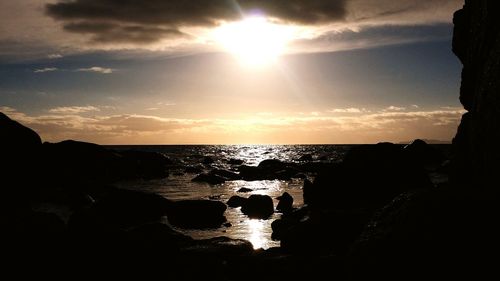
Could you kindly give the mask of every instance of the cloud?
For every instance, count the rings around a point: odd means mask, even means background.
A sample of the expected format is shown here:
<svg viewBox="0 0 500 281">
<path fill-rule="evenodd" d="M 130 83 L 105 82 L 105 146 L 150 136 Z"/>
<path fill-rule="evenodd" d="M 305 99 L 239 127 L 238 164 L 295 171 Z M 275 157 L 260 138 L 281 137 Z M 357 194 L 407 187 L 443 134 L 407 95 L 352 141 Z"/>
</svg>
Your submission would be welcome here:
<svg viewBox="0 0 500 281">
<path fill-rule="evenodd" d="M 169 28 L 153 26 L 131 25 L 122 25 L 114 23 L 103 23 L 81 22 L 69 23 L 64 26 L 64 30 L 76 33 L 87 34 L 91 34 L 91 41 L 102 43 L 127 43 L 144 44 L 153 43 L 165 38 L 187 36 L 187 35 L 174 28 Z"/>
<path fill-rule="evenodd" d="M 131 114 L 82 116 L 78 110 L 69 110 L 55 114 L 32 116 L 19 112 L 12 108 L 6 108 L 9 116 L 36 130 L 46 141 L 59 141 L 65 139 L 74 139 L 95 142 L 103 144 L 134 144 L 225 143 L 375 143 L 381 141 L 391 141 L 396 142 L 418 138 L 449 140 L 455 135 L 457 127 L 464 110 L 459 108 L 440 109 L 424 111 L 360 113 L 355 115 L 339 116 L 324 113 L 320 115 L 254 115 L 242 116 L 234 119 L 226 118 L 197 119 L 181 118 L 164 118 L 156 116 Z"/>
<path fill-rule="evenodd" d="M 47 55 L 47 58 L 52 59 L 56 59 L 64 57 L 60 54 L 56 53 L 52 54 Z"/>
<path fill-rule="evenodd" d="M 94 67 L 85 68 L 81 68 L 74 70 L 77 72 L 92 72 L 104 74 L 110 74 L 114 72 L 114 69 L 108 68 L 106 68 L 94 66 Z"/>
<path fill-rule="evenodd" d="M 406 107 L 404 107 L 390 106 L 382 110 L 383 112 L 394 111 L 402 111 L 406 110 Z"/>
<path fill-rule="evenodd" d="M 355 113 L 370 112 L 364 108 L 336 108 L 338 109 L 333 109 L 328 111 L 328 112 L 333 113 Z"/>
<path fill-rule="evenodd" d="M 35 68 L 34 73 L 38 73 L 53 72 L 58 70 L 58 68 L 52 67 L 48 67 L 40 69 L 36 69 Z"/>
<path fill-rule="evenodd" d="M 50 113 L 56 113 L 69 114 L 73 114 L 89 112 L 96 111 L 100 111 L 100 109 L 96 107 L 92 106 L 68 106 L 66 107 L 57 107 L 49 110 Z"/>
<path fill-rule="evenodd" d="M 402 0 L 398 1 L 388 0 L 250 0 L 231 1 L 223 0 L 201 0 L 195 1 L 173 0 L 168 1 L 158 0 L 141 1 L 137 0 L 126 1 L 116 0 L 80 0 L 68 1 L 61 0 L 46 5 L 46 14 L 63 24 L 64 30 L 79 34 L 90 34 L 92 41 L 104 43 L 123 43 L 148 44 L 161 41 L 162 39 L 186 36 L 186 32 L 180 31 L 188 27 L 213 27 L 224 21 L 232 21 L 240 19 L 243 15 L 262 13 L 278 22 L 292 24 L 311 26 L 322 26 L 333 24 L 343 27 L 359 29 L 360 25 L 368 26 L 381 25 L 410 24 L 426 24 L 440 22 L 451 22 L 452 13 L 463 4 L 463 0 Z"/>
</svg>

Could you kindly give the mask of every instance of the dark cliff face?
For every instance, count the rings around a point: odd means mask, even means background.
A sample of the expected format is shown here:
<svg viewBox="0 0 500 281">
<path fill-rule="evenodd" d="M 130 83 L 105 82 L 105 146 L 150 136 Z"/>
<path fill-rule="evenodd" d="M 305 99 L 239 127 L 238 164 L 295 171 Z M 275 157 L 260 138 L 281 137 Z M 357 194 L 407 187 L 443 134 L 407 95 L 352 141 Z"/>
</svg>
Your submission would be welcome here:
<svg viewBox="0 0 500 281">
<path fill-rule="evenodd" d="M 466 0 L 463 9 L 456 12 L 453 19 L 455 25 L 453 43 L 453 51 L 463 64 L 462 79 L 460 94 L 460 101 L 468 112 L 464 114 L 456 136 L 453 141 L 455 153 L 454 163 L 454 170 L 451 180 L 455 185 L 474 186 L 493 186 L 500 170 L 500 0 Z"/>
</svg>

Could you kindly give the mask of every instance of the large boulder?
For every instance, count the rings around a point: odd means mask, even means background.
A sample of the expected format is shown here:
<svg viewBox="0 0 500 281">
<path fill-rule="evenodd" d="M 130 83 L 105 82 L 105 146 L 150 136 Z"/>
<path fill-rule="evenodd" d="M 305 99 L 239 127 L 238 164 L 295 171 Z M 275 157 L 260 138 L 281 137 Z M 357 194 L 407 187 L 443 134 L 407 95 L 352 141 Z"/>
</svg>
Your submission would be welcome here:
<svg viewBox="0 0 500 281">
<path fill-rule="evenodd" d="M 226 204 L 230 207 L 233 208 L 242 207 L 245 203 L 247 200 L 248 199 L 243 197 L 237 196 L 232 196 L 227 202 Z"/>
<path fill-rule="evenodd" d="M 206 200 L 184 200 L 180 201 L 174 201 L 169 210 L 168 215 L 168 219 L 171 224 L 179 227 L 189 229 L 191 228 L 196 229 L 213 228 L 220 227 L 226 220 L 224 213 L 227 207 L 224 203 L 218 201 Z"/>
<path fill-rule="evenodd" d="M 274 212 L 274 208 L 273 201 L 270 196 L 264 195 L 259 195 L 255 194 L 250 196 L 244 203 L 241 209 L 242 212 L 251 218 L 266 219 L 270 217 Z"/>
<path fill-rule="evenodd" d="M 0 148 L 3 153 L 2 154 L 10 152 L 13 150 L 21 149 L 23 150 L 38 149 L 41 144 L 42 144 L 40 136 L 36 132 L 29 128 L 24 126 L 17 122 L 11 119 L 3 113 L 0 112 Z"/>
<path fill-rule="evenodd" d="M 489 187 L 497 190 L 498 182 L 498 162 L 500 158 L 500 147 L 497 143 L 500 139 L 500 101 L 499 97 L 500 83 L 500 41 L 496 40 L 500 35 L 500 3 L 495 0 L 466 0 L 463 9 L 456 12 L 453 19 L 454 25 L 453 50 L 463 65 L 460 93 L 460 101 L 467 112 L 463 117 L 458 131 L 453 141 L 454 151 L 451 179 L 454 185 L 465 187 L 474 186 L 474 188 Z"/>
<path fill-rule="evenodd" d="M 276 208 L 279 212 L 280 211 L 284 213 L 287 213 L 293 210 L 293 198 L 289 193 L 285 192 L 282 195 L 277 198 L 279 201 L 279 202 Z"/>
<path fill-rule="evenodd" d="M 166 216 L 172 205 L 171 201 L 159 195 L 143 192 L 119 189 L 112 189 L 108 194 L 104 196 L 89 208 L 83 209 L 74 213 L 71 217 L 69 223 L 70 228 L 74 233 L 97 232 L 104 232 L 122 230 L 148 223 L 160 221 L 163 216 Z"/>
<path fill-rule="evenodd" d="M 113 151 L 96 144 L 71 140 L 68 140 L 57 143 L 44 143 L 43 148 L 44 158 L 46 161 L 44 168 L 46 170 L 46 174 L 54 178 L 58 178 L 62 181 L 67 181 L 72 180 L 96 182 L 103 181 L 112 181 L 120 178 L 126 169 L 126 165 L 121 156 L 117 153 Z"/>
<path fill-rule="evenodd" d="M 410 272 L 412 280 L 420 280 L 429 276 L 448 279 L 453 278 L 461 279 L 470 277 L 482 279 L 498 277 L 498 257 L 494 254 L 500 250 L 499 229 L 494 222 L 498 220 L 500 209 L 497 194 L 479 192 L 475 193 L 458 191 L 454 189 L 441 189 L 437 190 L 404 193 L 386 206 L 373 218 L 351 250 L 349 261 L 352 280 L 362 280 L 367 278 L 384 279 L 395 279 Z"/>
<path fill-rule="evenodd" d="M 445 158 L 442 152 L 428 144 L 424 141 L 420 139 L 417 139 L 412 142 L 404 147 L 404 153 L 412 160 L 426 168 L 433 170 L 437 169 L 444 162 Z"/>
<path fill-rule="evenodd" d="M 311 185 L 307 180 L 304 184 L 304 197 L 305 203 L 317 208 L 336 209 L 351 209 L 364 208 L 377 209 L 390 202 L 393 198 L 406 191 L 411 190 L 432 188 L 433 186 L 423 167 L 406 156 L 401 146 L 388 143 L 382 143 L 375 145 L 363 145 L 352 148 L 346 155 L 343 162 L 332 167 L 327 171 L 319 174 Z"/>
<path fill-rule="evenodd" d="M 0 111 L 0 152 L 2 164 L 1 163 L 2 185 L 10 187 L 3 189 L 5 198 L 10 198 L 13 205 L 20 204 L 11 200 L 31 194 L 24 194 L 28 188 L 30 189 L 37 185 L 40 177 L 40 157 L 39 153 L 41 146 L 41 140 L 38 134 L 32 130 L 11 119 Z"/>
<path fill-rule="evenodd" d="M 109 182 L 126 179 L 135 178 L 162 178 L 168 176 L 167 166 L 170 162 L 168 158 L 161 154 L 153 152 L 139 151 L 115 151 L 96 144 L 71 140 L 67 140 L 57 143 L 44 143 L 43 148 L 44 158 L 47 162 L 44 168 L 47 175 L 66 181 L 77 179 L 80 181 L 93 182 Z"/>
<path fill-rule="evenodd" d="M 302 171 L 296 167 L 298 166 L 291 163 L 287 163 L 276 159 L 268 159 L 262 161 L 256 167 L 254 166 L 242 165 L 238 167 L 239 174 L 242 179 L 247 181 L 262 180 L 289 180 L 294 177 Z"/>
<path fill-rule="evenodd" d="M 147 151 L 141 151 L 130 150 L 126 151 L 120 151 L 119 153 L 124 159 L 130 167 L 129 167 L 137 178 L 144 178 L 148 179 L 153 178 L 163 178 L 168 177 L 168 172 L 167 165 L 172 164 L 172 161 L 164 155 L 160 153 Z"/>
</svg>

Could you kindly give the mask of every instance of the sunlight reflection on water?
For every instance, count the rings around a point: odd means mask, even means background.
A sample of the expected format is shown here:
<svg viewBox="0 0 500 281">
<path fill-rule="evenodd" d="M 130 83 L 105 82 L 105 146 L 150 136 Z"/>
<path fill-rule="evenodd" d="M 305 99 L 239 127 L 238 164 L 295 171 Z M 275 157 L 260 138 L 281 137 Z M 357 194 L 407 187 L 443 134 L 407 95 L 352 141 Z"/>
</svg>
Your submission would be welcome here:
<svg viewBox="0 0 500 281">
<path fill-rule="evenodd" d="M 298 207 L 303 204 L 302 191 L 303 180 L 297 179 L 289 181 L 272 180 L 254 181 L 228 181 L 219 185 L 212 185 L 190 181 L 197 175 L 182 172 L 186 165 L 199 165 L 202 156 L 211 156 L 215 161 L 211 164 L 205 166 L 205 172 L 214 168 L 230 170 L 235 168 L 227 163 L 229 159 L 242 159 L 245 165 L 257 166 L 260 162 L 266 159 L 279 159 L 283 161 L 294 161 L 304 154 L 310 153 L 318 158 L 326 153 L 329 159 L 338 159 L 346 149 L 342 146 L 311 146 L 293 145 L 289 146 L 275 145 L 253 145 L 215 146 L 150 146 L 132 147 L 132 149 L 143 149 L 149 151 L 155 151 L 163 153 L 174 159 L 180 159 L 179 171 L 173 171 L 169 177 L 164 179 L 135 181 L 120 183 L 120 187 L 157 193 L 171 200 L 206 199 L 217 200 L 225 203 L 233 195 L 248 197 L 253 194 L 269 195 L 273 199 L 274 207 L 279 202 L 275 199 L 286 191 L 294 198 L 293 206 Z M 279 242 L 271 239 L 272 232 L 271 223 L 282 216 L 278 213 L 274 213 L 268 220 L 251 220 L 241 212 L 240 208 L 228 208 L 225 213 L 227 220 L 232 226 L 205 230 L 196 230 L 176 229 L 196 239 L 206 239 L 221 236 L 225 236 L 235 239 L 242 239 L 249 240 L 255 248 L 267 248 L 279 246 Z M 251 192 L 243 193 L 237 191 L 243 187 L 251 189 Z M 125 150 L 128 147 L 120 147 Z"/>
<path fill-rule="evenodd" d="M 254 219 L 248 219 L 250 220 L 246 220 L 246 224 L 249 230 L 250 230 L 250 234 L 247 238 L 253 245 L 254 249 L 256 249 L 263 248 L 265 245 L 266 247 L 265 242 L 270 239 L 268 238 L 263 230 L 264 228 L 264 224 L 262 220 Z"/>
</svg>

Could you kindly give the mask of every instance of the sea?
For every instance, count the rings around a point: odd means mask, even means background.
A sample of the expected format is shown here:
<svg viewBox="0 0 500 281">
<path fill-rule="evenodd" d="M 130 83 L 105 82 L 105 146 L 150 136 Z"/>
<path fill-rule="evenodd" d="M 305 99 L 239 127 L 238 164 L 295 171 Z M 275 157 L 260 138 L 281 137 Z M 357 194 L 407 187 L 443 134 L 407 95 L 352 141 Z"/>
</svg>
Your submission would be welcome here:
<svg viewBox="0 0 500 281">
<path fill-rule="evenodd" d="M 170 168 L 168 177 L 162 179 L 123 181 L 116 184 L 120 188 L 152 192 L 173 200 L 200 199 L 217 200 L 225 203 L 231 196 L 236 195 L 247 197 L 253 194 L 269 195 L 274 200 L 274 207 L 278 202 L 276 198 L 287 191 L 294 199 L 293 204 L 297 208 L 303 205 L 302 190 L 304 179 L 280 180 L 246 181 L 242 180 L 228 181 L 222 184 L 215 185 L 191 181 L 197 174 L 184 172 L 186 167 L 197 167 L 206 172 L 216 168 L 235 171 L 237 166 L 229 163 L 232 158 L 242 160 L 245 165 L 257 166 L 261 161 L 268 159 L 278 159 L 285 162 L 300 162 L 300 158 L 305 155 L 311 155 L 314 162 L 339 162 L 350 148 L 355 145 L 135 145 L 106 146 L 116 150 L 130 150 L 149 151 L 161 153 L 168 157 L 173 162 Z M 250 241 L 255 249 L 261 248 L 266 249 L 279 246 L 279 241 L 274 241 L 271 237 L 272 232 L 271 223 L 282 216 L 277 211 L 268 219 L 251 219 L 244 215 L 239 208 L 228 208 L 225 213 L 226 218 L 230 225 L 217 228 L 200 230 L 173 228 L 196 239 L 205 239 L 222 236 L 226 236 L 235 239 L 244 239 Z M 246 193 L 237 192 L 241 188 L 247 188 L 253 191 Z M 213 162 L 207 161 L 208 156 Z"/>
</svg>

